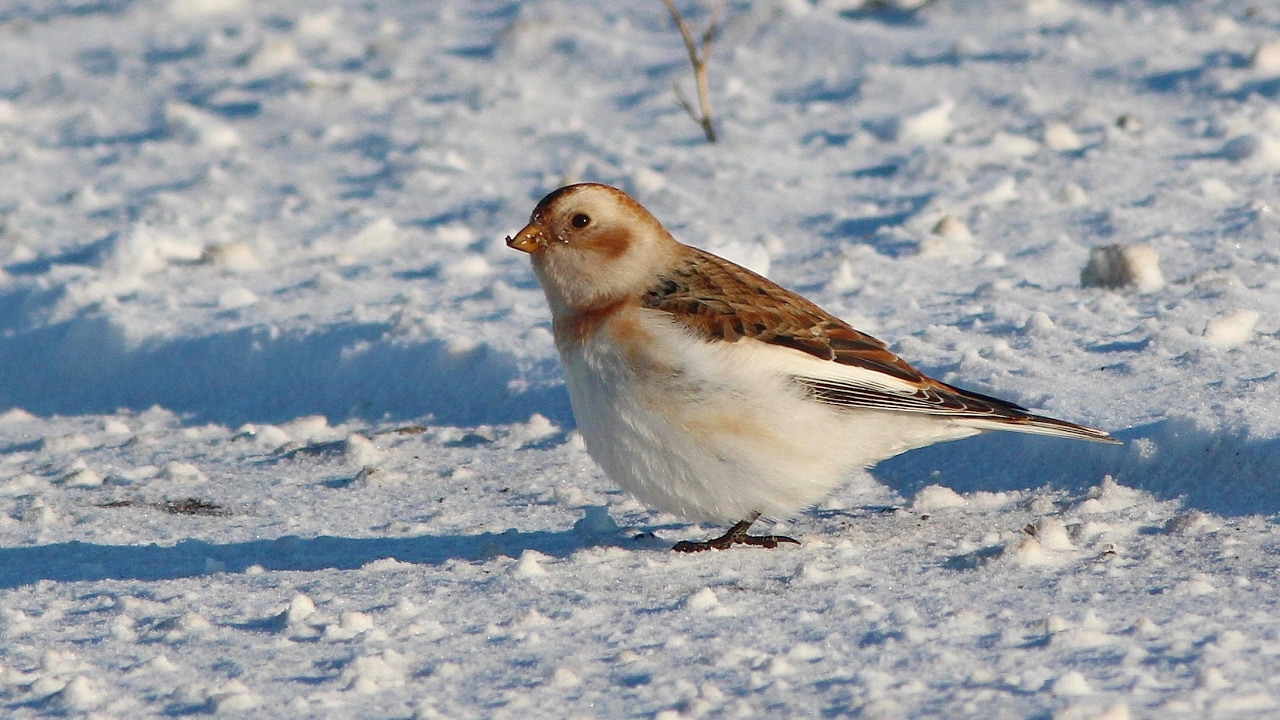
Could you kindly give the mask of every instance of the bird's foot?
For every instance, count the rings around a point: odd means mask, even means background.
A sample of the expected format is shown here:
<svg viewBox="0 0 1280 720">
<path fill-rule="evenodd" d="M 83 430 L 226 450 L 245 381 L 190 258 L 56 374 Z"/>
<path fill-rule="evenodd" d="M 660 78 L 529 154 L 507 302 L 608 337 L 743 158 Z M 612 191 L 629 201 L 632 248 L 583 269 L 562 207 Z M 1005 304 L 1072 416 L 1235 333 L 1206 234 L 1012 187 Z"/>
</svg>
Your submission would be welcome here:
<svg viewBox="0 0 1280 720">
<path fill-rule="evenodd" d="M 721 536 L 710 540 L 697 542 L 689 541 L 681 541 L 671 549 L 676 552 L 693 553 L 711 550 L 727 550 L 735 544 L 758 546 L 770 549 L 776 548 L 779 543 L 801 544 L 796 540 L 788 536 L 776 535 L 750 535 L 746 532 L 754 520 L 738 522 L 727 532 Z"/>
</svg>

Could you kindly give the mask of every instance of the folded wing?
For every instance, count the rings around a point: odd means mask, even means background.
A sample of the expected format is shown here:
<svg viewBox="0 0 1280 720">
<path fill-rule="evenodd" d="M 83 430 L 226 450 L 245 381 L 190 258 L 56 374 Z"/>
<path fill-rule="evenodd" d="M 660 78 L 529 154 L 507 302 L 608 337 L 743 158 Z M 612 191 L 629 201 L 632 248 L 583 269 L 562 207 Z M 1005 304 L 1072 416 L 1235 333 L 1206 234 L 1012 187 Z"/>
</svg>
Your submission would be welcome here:
<svg viewBox="0 0 1280 720">
<path fill-rule="evenodd" d="M 1005 430 L 1116 443 L 1106 432 L 1031 413 L 1016 404 L 951 386 L 928 377 L 888 350 L 884 343 L 849 326 L 807 300 L 747 270 L 711 254 L 691 248 L 690 260 L 669 273 L 641 299 L 644 307 L 665 312 L 689 330 L 709 340 L 733 342 L 748 338 L 799 353 L 778 353 L 779 367 L 800 385 L 814 401 L 841 408 L 917 413 L 944 417 L 966 426 L 987 430 Z"/>
</svg>

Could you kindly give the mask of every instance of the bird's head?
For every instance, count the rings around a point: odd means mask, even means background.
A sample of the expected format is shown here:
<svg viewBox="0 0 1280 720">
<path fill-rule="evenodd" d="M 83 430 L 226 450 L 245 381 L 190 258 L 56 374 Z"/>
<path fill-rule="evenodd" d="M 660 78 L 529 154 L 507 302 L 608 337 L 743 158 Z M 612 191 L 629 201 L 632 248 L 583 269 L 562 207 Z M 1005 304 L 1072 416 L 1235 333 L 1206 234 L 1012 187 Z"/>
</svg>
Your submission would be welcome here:
<svg viewBox="0 0 1280 720">
<path fill-rule="evenodd" d="M 607 185 L 584 183 L 560 188 L 542 199 L 532 213 L 528 225 L 507 241 L 508 246 L 531 254 L 534 268 L 555 313 L 590 307 L 641 293 L 651 287 L 661 270 L 670 265 L 680 246 L 653 215 L 622 191 Z"/>
</svg>

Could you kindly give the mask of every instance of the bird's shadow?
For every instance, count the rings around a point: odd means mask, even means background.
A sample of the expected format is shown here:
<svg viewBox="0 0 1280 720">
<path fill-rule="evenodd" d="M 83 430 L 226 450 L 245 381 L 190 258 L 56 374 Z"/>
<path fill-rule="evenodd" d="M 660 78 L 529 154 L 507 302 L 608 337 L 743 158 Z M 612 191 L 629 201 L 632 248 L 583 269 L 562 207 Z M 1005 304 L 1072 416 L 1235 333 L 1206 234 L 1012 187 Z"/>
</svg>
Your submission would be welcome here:
<svg viewBox="0 0 1280 720">
<path fill-rule="evenodd" d="M 379 537 L 357 538 L 322 536 L 307 538 L 290 535 L 277 538 L 225 543 L 188 539 L 171 546 L 150 545 L 109 545 L 75 541 L 37 546 L 0 548 L 0 590 L 30 585 L 42 580 L 65 582 L 112 580 L 156 581 L 201 576 L 216 572 L 242 573 L 254 566 L 269 571 L 316 571 L 329 569 L 352 570 L 378 560 L 391 559 L 409 564 L 437 566 L 452 560 L 481 561 L 499 556 L 517 557 L 529 549 L 551 557 L 563 558 L 585 548 L 624 544 L 635 549 L 646 549 L 659 544 L 647 538 L 635 540 L 616 533 L 589 534 L 573 530 L 520 532 L 511 530 L 501 533 L 424 535 L 396 538 Z"/>
<path fill-rule="evenodd" d="M 1266 515 L 1280 514 L 1280 439 L 1258 439 L 1201 428 L 1189 420 L 1169 419 L 1115 433 L 1124 445 L 1107 445 L 1012 433 L 993 433 L 954 443 L 945 443 L 910 452 L 878 464 L 871 475 L 907 498 L 926 485 L 942 485 L 963 493 L 979 491 L 995 492 L 1046 487 L 1080 494 L 1109 475 L 1122 485 L 1150 492 L 1160 500 L 1181 500 L 1184 506 L 1227 516 Z"/>
</svg>

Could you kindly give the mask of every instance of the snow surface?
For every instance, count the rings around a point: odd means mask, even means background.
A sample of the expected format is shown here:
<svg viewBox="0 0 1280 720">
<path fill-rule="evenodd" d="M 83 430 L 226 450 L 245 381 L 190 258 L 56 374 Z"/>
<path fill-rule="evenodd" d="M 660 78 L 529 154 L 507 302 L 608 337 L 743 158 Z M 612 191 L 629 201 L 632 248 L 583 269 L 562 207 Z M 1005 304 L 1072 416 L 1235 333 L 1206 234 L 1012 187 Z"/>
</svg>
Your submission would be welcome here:
<svg viewBox="0 0 1280 720">
<path fill-rule="evenodd" d="M 1241 1 L 940 0 L 861 8 L 858 0 L 731 0 L 709 70 L 721 144 L 711 147 L 673 99 L 672 82 L 693 88 L 683 46 L 658 0 L 391 3 L 213 0 L 0 1 L 0 714 L 10 717 L 225 715 L 287 717 L 955 717 L 1012 718 L 1255 717 L 1280 714 L 1280 529 L 1280 103 L 1280 6 Z M 523 256 L 503 246 L 544 192 L 576 179 L 616 183 L 644 201 L 680 238 L 746 263 L 813 298 L 939 378 L 1117 433 L 1123 448 L 996 434 L 908 453 L 873 470 L 880 492 L 839 491 L 818 508 L 774 529 L 802 538 L 802 546 L 676 556 L 670 544 L 720 531 L 654 513 L 618 493 L 590 462 L 573 427 L 542 296 Z M 1079 286 L 1093 247 L 1147 246 L 1167 284 L 1150 292 Z M 684 3 L 696 29 L 707 13 Z"/>
</svg>

